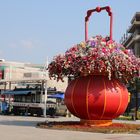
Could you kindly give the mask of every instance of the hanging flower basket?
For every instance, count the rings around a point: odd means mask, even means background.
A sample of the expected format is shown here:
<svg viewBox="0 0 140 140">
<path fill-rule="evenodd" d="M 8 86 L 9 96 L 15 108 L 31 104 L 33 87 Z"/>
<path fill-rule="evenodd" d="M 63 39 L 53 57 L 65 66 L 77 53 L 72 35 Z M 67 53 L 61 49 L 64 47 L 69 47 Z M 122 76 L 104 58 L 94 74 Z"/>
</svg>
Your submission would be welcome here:
<svg viewBox="0 0 140 140">
<path fill-rule="evenodd" d="M 81 43 L 74 46 L 65 52 L 65 54 L 56 56 L 53 60 L 49 65 L 49 73 L 50 77 L 56 78 L 58 80 L 63 80 L 63 77 L 67 76 L 71 76 L 78 77 L 82 75 L 104 74 L 108 76 L 108 77 L 110 81 L 112 77 L 124 82 L 127 82 L 135 77 L 139 76 L 140 64 L 140 59 L 135 57 L 132 51 L 132 50 L 127 49 L 120 44 L 116 43 L 115 41 L 109 40 L 108 41 L 108 37 L 103 38 L 102 36 L 96 36 L 91 38 L 85 42 L 81 42 Z"/>
<path fill-rule="evenodd" d="M 48 69 L 50 78 L 52 78 L 63 81 L 64 76 L 70 77 L 74 77 L 74 80 L 71 81 L 68 86 L 65 93 L 65 102 L 70 112 L 81 119 L 85 123 L 91 123 L 95 125 L 107 125 L 111 124 L 111 120 L 117 117 L 122 114 L 125 110 L 128 104 L 128 92 L 126 86 L 122 82 L 126 83 L 134 78 L 139 76 L 140 68 L 140 59 L 135 57 L 132 51 L 127 49 L 123 46 L 119 44 L 112 40 L 112 13 L 110 7 L 101 7 L 103 8 L 97 7 L 96 9 L 88 10 L 87 15 L 85 19 L 85 41 L 75 45 L 71 48 L 64 53 L 66 54 L 56 56 L 53 60 L 49 65 Z M 110 37 L 103 37 L 100 35 L 92 37 L 88 40 L 87 27 L 89 18 L 92 12 L 99 12 L 105 9 L 110 17 Z"/>
</svg>

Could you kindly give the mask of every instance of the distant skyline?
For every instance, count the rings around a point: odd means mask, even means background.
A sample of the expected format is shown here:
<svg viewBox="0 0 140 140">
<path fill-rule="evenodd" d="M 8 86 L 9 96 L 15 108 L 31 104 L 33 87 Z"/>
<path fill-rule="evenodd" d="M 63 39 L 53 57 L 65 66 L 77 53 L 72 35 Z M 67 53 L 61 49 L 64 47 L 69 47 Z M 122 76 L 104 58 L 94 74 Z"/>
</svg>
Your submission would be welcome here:
<svg viewBox="0 0 140 140">
<path fill-rule="evenodd" d="M 111 6 L 114 15 L 113 32 L 113 39 L 119 42 L 119 41 L 130 25 L 130 22 L 135 13 L 140 11 L 140 1 L 138 0 L 131 1 L 125 0 L 119 0 L 115 1 L 111 0 L 93 0 L 89 1 L 85 0 L 72 0 L 68 1 L 64 0 L 58 0 L 60 1 L 52 0 L 0 0 L 0 58 L 9 61 L 29 62 L 34 63 L 45 63 L 47 56 L 50 60 L 56 55 L 64 52 L 75 44 L 79 43 L 84 40 L 84 18 L 88 9 L 92 9 L 98 6 Z M 90 21 L 89 28 L 89 36 L 94 36 L 100 34 L 104 36 L 109 35 L 109 18 L 106 12 L 102 12 L 99 14 L 93 14 Z"/>
</svg>

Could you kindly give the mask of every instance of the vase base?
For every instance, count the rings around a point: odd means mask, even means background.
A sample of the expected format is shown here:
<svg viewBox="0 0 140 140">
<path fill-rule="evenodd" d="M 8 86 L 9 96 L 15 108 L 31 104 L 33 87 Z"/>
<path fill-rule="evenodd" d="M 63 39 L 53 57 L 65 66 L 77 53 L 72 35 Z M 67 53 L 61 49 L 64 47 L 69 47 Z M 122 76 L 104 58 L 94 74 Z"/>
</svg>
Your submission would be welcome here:
<svg viewBox="0 0 140 140">
<path fill-rule="evenodd" d="M 112 124 L 112 120 L 84 120 L 82 119 L 80 120 L 81 124 L 85 125 L 94 126 L 108 126 Z"/>
</svg>

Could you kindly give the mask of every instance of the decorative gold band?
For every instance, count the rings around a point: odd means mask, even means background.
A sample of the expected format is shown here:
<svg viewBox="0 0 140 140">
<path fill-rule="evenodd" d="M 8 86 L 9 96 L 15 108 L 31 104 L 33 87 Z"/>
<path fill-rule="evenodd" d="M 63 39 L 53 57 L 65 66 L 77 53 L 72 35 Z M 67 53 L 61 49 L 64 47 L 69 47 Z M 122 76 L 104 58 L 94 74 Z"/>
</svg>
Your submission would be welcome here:
<svg viewBox="0 0 140 140">
<path fill-rule="evenodd" d="M 84 120 L 82 119 L 80 120 L 81 124 L 85 125 L 96 126 L 108 126 L 112 124 L 112 120 Z"/>
</svg>

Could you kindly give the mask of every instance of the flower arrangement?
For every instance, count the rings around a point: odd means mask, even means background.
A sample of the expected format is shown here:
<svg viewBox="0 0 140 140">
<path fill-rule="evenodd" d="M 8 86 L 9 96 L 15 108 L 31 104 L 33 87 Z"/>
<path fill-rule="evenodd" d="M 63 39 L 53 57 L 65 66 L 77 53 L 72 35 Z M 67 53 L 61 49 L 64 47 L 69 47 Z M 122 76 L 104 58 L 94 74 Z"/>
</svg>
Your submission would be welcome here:
<svg viewBox="0 0 140 140">
<path fill-rule="evenodd" d="M 49 72 L 49 76 L 54 78 L 55 79 L 60 80 L 61 78 L 62 82 L 65 76 L 71 76 L 78 77 L 82 75 L 99 74 L 103 74 L 107 75 L 110 80 L 113 77 L 125 82 L 129 80 L 131 80 L 135 77 L 139 76 L 140 66 L 140 59 L 135 57 L 132 51 L 127 49 L 120 44 L 116 43 L 116 42 L 109 39 L 109 37 L 96 36 L 89 39 L 89 40 L 85 42 L 81 42 L 81 43 L 74 46 L 68 50 L 66 51 L 64 55 L 58 55 L 54 57 L 53 61 L 49 64 L 48 68 Z"/>
</svg>

